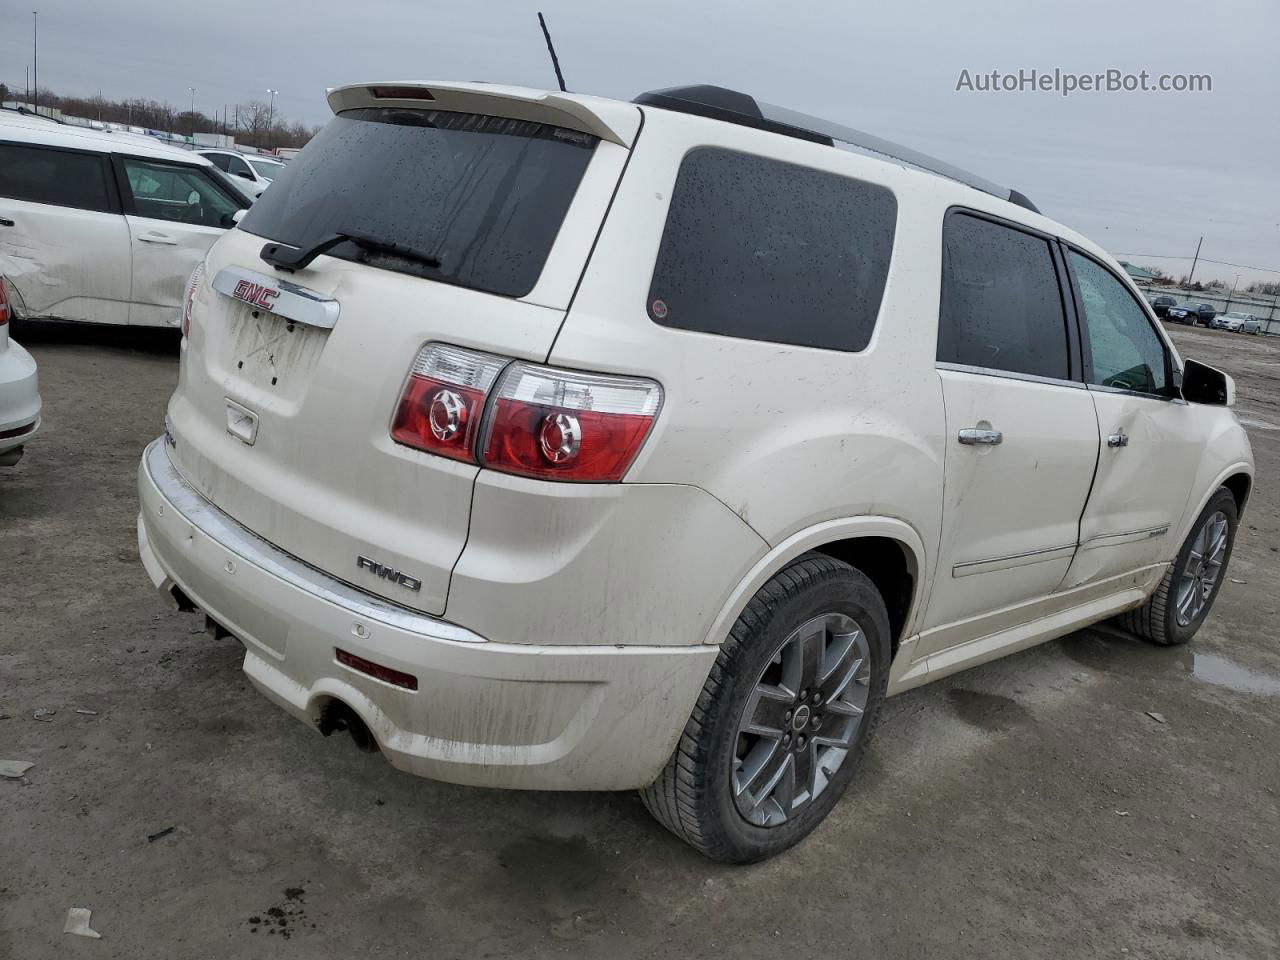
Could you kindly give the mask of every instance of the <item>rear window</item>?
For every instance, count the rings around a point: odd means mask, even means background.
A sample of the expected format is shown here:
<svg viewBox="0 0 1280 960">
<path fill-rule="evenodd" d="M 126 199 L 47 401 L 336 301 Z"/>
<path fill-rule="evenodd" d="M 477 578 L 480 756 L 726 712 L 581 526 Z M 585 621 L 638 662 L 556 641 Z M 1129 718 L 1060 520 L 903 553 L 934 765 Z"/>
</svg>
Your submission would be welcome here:
<svg viewBox="0 0 1280 960">
<path fill-rule="evenodd" d="M 0 143 L 0 196 L 12 199 L 99 211 L 111 211 L 112 205 L 108 191 L 103 155 L 5 143 Z"/>
<path fill-rule="evenodd" d="M 894 239 L 897 203 L 889 189 L 827 172 L 721 148 L 698 148 L 687 153 L 678 172 L 649 293 L 648 310 L 652 320 L 668 327 L 748 339 L 858 352 L 870 341 L 884 291 Z"/>
<path fill-rule="evenodd" d="M 536 283 L 598 140 L 592 136 L 540 123 L 464 113 L 381 107 L 347 110 L 334 118 L 295 161 L 280 169 L 270 189 L 259 198 L 239 225 L 242 230 L 295 247 L 309 247 L 337 234 L 350 232 L 413 252 L 411 256 L 344 242 L 327 251 L 331 256 L 511 297 L 528 295 Z"/>
</svg>

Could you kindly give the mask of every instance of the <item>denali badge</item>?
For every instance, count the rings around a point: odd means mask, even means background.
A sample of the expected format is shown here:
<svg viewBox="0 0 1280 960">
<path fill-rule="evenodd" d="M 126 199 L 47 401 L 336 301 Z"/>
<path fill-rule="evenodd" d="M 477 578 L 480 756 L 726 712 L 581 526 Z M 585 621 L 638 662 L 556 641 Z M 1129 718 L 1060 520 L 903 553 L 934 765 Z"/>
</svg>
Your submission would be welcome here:
<svg viewBox="0 0 1280 960">
<path fill-rule="evenodd" d="M 280 291 L 265 285 L 242 279 L 236 283 L 231 296 L 249 304 L 269 311 L 273 309 L 273 302 L 279 295 Z"/>
<path fill-rule="evenodd" d="M 394 582 L 415 592 L 420 591 L 422 585 L 422 581 L 362 555 L 357 557 L 357 568 L 366 569 L 380 577 Z"/>
</svg>

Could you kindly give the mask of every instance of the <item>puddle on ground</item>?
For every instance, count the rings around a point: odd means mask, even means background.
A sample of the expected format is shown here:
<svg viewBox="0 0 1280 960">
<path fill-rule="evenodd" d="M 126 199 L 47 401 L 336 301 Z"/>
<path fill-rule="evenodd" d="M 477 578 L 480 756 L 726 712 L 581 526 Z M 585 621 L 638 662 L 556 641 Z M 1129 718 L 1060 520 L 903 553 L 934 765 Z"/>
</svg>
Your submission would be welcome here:
<svg viewBox="0 0 1280 960">
<path fill-rule="evenodd" d="M 1251 670 L 1224 658 L 1210 654 L 1194 653 L 1191 671 L 1193 676 L 1201 681 L 1225 687 L 1240 692 L 1265 696 L 1280 696 L 1280 678 Z"/>
</svg>

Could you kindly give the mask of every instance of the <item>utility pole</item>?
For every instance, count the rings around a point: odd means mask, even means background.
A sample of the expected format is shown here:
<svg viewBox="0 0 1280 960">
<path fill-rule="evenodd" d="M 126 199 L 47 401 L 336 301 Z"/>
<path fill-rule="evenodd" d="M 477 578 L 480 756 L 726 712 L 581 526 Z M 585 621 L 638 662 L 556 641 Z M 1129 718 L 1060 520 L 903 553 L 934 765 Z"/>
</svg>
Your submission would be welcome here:
<svg viewBox="0 0 1280 960">
<path fill-rule="evenodd" d="M 267 128 L 267 133 L 269 139 L 270 137 L 273 123 L 274 98 L 278 93 L 280 91 L 273 89 L 267 89 L 267 91 L 270 95 L 269 110 L 269 116 Z"/>
<path fill-rule="evenodd" d="M 36 113 L 38 114 L 38 11 L 33 11 L 33 72 L 32 103 Z"/>
<path fill-rule="evenodd" d="M 194 145 L 195 123 L 194 101 L 196 92 L 196 88 L 192 86 L 188 88 L 191 94 L 190 123 L 191 137 Z"/>
<path fill-rule="evenodd" d="M 1192 267 L 1187 279 L 1187 287 L 1191 288 L 1194 273 L 1197 263 L 1203 240 L 1203 236 L 1201 236 L 1197 245 L 1197 248 Z"/>
</svg>

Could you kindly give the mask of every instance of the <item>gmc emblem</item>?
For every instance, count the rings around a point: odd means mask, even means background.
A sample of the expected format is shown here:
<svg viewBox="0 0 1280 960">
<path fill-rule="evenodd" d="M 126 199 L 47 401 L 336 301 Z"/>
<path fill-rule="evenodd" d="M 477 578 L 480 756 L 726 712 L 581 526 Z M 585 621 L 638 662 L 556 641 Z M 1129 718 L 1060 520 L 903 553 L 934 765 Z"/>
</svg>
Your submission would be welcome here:
<svg viewBox="0 0 1280 960">
<path fill-rule="evenodd" d="M 271 311 L 274 299 L 279 295 L 279 291 L 273 288 L 246 280 L 239 280 L 234 287 L 233 297 L 254 306 Z"/>
<path fill-rule="evenodd" d="M 391 581 L 414 592 L 421 591 L 422 581 L 360 554 L 357 558 L 357 568 L 366 569 L 379 577 Z"/>
</svg>

